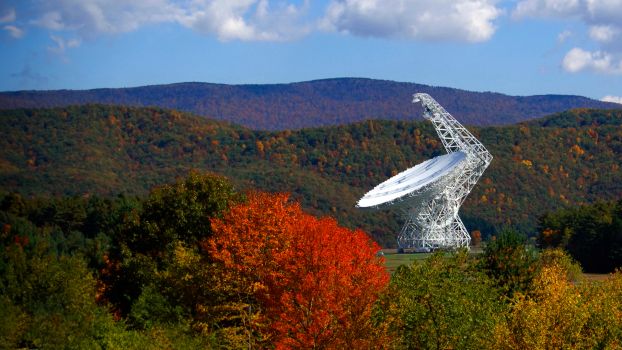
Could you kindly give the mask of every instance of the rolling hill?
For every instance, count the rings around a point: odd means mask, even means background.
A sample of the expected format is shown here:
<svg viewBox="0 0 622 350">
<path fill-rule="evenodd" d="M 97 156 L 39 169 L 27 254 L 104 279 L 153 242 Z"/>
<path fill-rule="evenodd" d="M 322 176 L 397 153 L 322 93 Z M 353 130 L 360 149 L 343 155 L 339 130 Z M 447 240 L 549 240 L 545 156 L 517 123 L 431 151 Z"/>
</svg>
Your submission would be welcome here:
<svg viewBox="0 0 622 350">
<path fill-rule="evenodd" d="M 200 83 L 184 83 L 113 89 L 36 91 L 0 92 L 0 109 L 54 107 L 93 103 L 136 106 L 154 106 L 184 111 L 219 120 L 229 121 L 252 129 L 265 130 L 281 130 L 347 124 L 368 119 L 412 120 L 421 115 L 420 106 L 411 104 L 411 95 L 416 92 L 425 92 L 430 94 L 450 112 L 465 124 L 483 126 L 511 124 L 575 108 L 621 108 L 618 104 L 602 102 L 578 96 L 548 95 L 520 97 L 488 92 L 472 92 L 450 88 L 390 81 L 355 78 L 338 78 L 287 84 L 255 85 L 231 85 Z"/>
<path fill-rule="evenodd" d="M 27 195 L 114 195 L 121 192 L 142 195 L 155 185 L 171 181 L 193 169 L 208 170 L 228 176 L 238 187 L 291 192 L 311 214 L 333 215 L 344 225 L 363 228 L 384 246 L 392 246 L 401 222 L 391 212 L 366 212 L 354 208 L 357 199 L 374 186 L 397 172 L 444 152 L 430 123 L 414 121 L 367 121 L 341 126 L 274 132 L 258 131 L 177 111 L 153 108 L 89 105 L 47 109 L 0 110 L 0 191 L 18 191 Z M 533 234 L 537 217 L 547 211 L 570 205 L 622 198 L 622 110 L 595 110 L 579 109 L 516 125 L 472 129 L 493 154 L 494 160 L 463 206 L 461 214 L 468 228 L 491 234 L 503 225 L 513 225 Z"/>
</svg>

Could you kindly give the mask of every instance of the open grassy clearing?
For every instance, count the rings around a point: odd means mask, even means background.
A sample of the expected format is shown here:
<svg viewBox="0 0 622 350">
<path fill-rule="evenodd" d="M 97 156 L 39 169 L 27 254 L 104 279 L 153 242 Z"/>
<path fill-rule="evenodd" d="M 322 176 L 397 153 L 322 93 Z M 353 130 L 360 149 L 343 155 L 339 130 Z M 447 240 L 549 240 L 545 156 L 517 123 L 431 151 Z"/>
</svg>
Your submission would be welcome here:
<svg viewBox="0 0 622 350">
<path fill-rule="evenodd" d="M 392 274 L 394 273 L 398 266 L 403 265 L 408 265 L 417 260 L 424 260 L 432 254 L 430 253 L 407 253 L 403 254 L 393 253 L 385 253 L 384 258 L 385 256 L 385 265 L 388 271 Z"/>
<path fill-rule="evenodd" d="M 603 281 L 607 279 L 610 275 L 611 274 L 603 273 L 583 273 L 583 277 L 584 277 L 586 281 Z"/>
<path fill-rule="evenodd" d="M 432 255 L 432 253 L 410 253 L 398 254 L 396 249 L 383 249 L 385 260 L 385 267 L 392 275 L 400 265 L 408 265 L 415 261 L 420 261 L 425 259 Z M 586 281 L 602 281 L 608 278 L 610 274 L 588 273 L 582 273 Z M 469 254 L 474 254 L 474 255 L 482 253 L 481 248 L 472 248 Z"/>
<path fill-rule="evenodd" d="M 394 273 L 398 266 L 411 264 L 414 261 L 420 261 L 425 259 L 432 255 L 432 253 L 406 253 L 398 254 L 396 249 L 382 249 L 385 259 L 385 265 L 388 271 L 392 274 Z M 482 253 L 482 248 L 478 246 L 470 249 L 469 253 L 473 255 L 477 255 Z"/>
</svg>

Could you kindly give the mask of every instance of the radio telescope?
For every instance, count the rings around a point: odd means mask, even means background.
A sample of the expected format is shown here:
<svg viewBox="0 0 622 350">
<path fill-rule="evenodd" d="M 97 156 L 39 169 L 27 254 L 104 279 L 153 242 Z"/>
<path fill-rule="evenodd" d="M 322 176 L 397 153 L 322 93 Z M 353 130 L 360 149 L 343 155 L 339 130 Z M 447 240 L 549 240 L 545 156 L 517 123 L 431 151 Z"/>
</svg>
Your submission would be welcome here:
<svg viewBox="0 0 622 350">
<path fill-rule="evenodd" d="M 389 208 L 399 210 L 405 218 L 405 223 L 398 236 L 397 241 L 399 250 L 410 249 L 417 251 L 429 251 L 437 249 L 451 249 L 469 246 L 470 236 L 457 213 L 464 200 L 493 158 L 481 143 L 451 115 L 428 94 L 418 93 L 414 95 L 413 103 L 421 102 L 424 109 L 424 118 L 431 121 L 448 154 L 435 157 L 406 170 L 383 182 L 363 196 L 356 205 L 360 208 L 385 209 Z"/>
</svg>

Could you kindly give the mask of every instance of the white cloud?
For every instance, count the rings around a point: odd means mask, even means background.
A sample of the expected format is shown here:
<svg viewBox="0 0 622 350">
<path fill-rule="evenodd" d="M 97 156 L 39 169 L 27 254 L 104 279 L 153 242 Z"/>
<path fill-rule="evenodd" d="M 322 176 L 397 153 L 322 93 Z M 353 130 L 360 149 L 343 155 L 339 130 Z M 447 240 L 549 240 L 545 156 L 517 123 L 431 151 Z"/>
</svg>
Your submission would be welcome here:
<svg viewBox="0 0 622 350">
<path fill-rule="evenodd" d="M 529 17 L 536 18 L 561 18 L 578 17 L 583 19 L 588 23 L 610 23 L 619 22 L 622 18 L 622 0 L 520 0 L 517 4 L 515 8 L 512 12 L 512 16 L 517 19 Z"/>
<path fill-rule="evenodd" d="M 562 32 L 558 35 L 558 41 L 559 43 L 563 43 L 567 40 L 572 36 L 572 32 L 568 30 L 566 30 Z"/>
<path fill-rule="evenodd" d="M 528 17 L 535 17 L 539 18 L 550 17 L 565 17 L 574 16 L 582 10 L 583 5 L 580 0 L 522 0 L 517 5 L 512 14 L 513 17 L 517 19 Z"/>
<path fill-rule="evenodd" d="M 308 6 L 308 0 L 299 5 L 295 5 L 286 1 L 278 1 L 275 6 L 270 0 L 190 0 L 186 1 L 160 0 L 106 0 L 52 0 L 45 3 L 46 5 L 32 23 L 53 31 L 67 30 L 76 32 L 82 37 L 86 38 L 102 34 L 115 34 L 133 31 L 143 26 L 161 23 L 176 23 L 208 35 L 213 35 L 224 41 L 231 40 L 286 40 L 298 37 L 309 30 L 309 26 L 300 22 Z"/>
<path fill-rule="evenodd" d="M 588 70 L 603 73 L 622 74 L 622 59 L 615 59 L 612 54 L 601 51 L 586 51 L 580 48 L 575 47 L 566 54 L 562 62 L 562 67 L 567 71 L 573 73 Z"/>
<path fill-rule="evenodd" d="M 589 32 L 590 37 L 594 40 L 600 42 L 606 43 L 612 41 L 615 36 L 619 33 L 618 29 L 610 25 L 596 25 L 590 27 Z"/>
<path fill-rule="evenodd" d="M 71 39 L 65 39 L 61 37 L 52 35 L 50 37 L 53 42 L 54 42 L 55 46 L 49 46 L 48 49 L 49 51 L 57 54 L 61 54 L 61 55 L 65 53 L 66 49 L 71 48 L 75 48 L 81 45 L 81 41 L 75 38 Z"/>
<path fill-rule="evenodd" d="M 579 19 L 591 26 L 610 26 L 614 28 L 622 26 L 622 0 L 520 0 L 512 12 L 512 17 L 516 19 L 529 18 L 574 18 Z"/>
<path fill-rule="evenodd" d="M 602 98 L 601 101 L 607 102 L 611 102 L 615 103 L 622 104 L 622 97 L 618 96 L 607 95 Z"/>
<path fill-rule="evenodd" d="M 24 33 L 25 32 L 21 29 L 13 25 L 5 25 L 3 28 L 4 30 L 8 32 L 10 36 L 16 39 L 23 37 Z"/>
<path fill-rule="evenodd" d="M 222 41 L 235 40 L 260 40 L 277 41 L 293 39 L 305 34 L 310 30 L 310 26 L 300 22 L 309 4 L 305 1 L 302 5 L 297 6 L 292 4 L 283 3 L 273 7 L 268 0 L 198 0 L 192 8 L 186 9 L 186 14 L 179 18 L 179 23 L 202 33 L 215 35 Z"/>
<path fill-rule="evenodd" d="M 439 40 L 473 42 L 480 42 L 488 40 L 494 33 L 496 29 L 494 21 L 502 14 L 502 10 L 495 6 L 496 1 L 492 0 L 332 0 L 322 21 L 322 28 L 361 36 L 384 37 L 391 37 L 426 40 Z"/>
<path fill-rule="evenodd" d="M 45 2 L 40 13 L 33 23 L 40 26 L 54 31 L 63 30 L 74 30 L 84 37 L 99 34 L 112 34 L 133 31 L 145 24 L 173 21 L 179 12 L 176 6 L 164 0 L 139 0 L 134 1 L 112 0 L 107 1 L 93 0 L 54 0 Z"/>
<path fill-rule="evenodd" d="M 235 40 L 256 41 L 280 41 L 297 39 L 315 30 L 324 29 L 361 36 L 389 37 L 422 40 L 438 40 L 468 42 L 481 42 L 490 39 L 496 30 L 496 21 L 504 12 L 498 4 L 499 0 L 328 0 L 324 13 L 320 18 L 311 18 L 311 0 L 87 0 L 28 0 L 32 6 L 28 6 L 27 20 L 20 24 L 22 28 L 26 25 L 35 25 L 56 32 L 70 33 L 86 40 L 101 35 L 112 35 L 133 31 L 145 26 L 164 23 L 177 24 L 206 35 L 214 36 L 223 41 Z M 0 7 L 0 18 L 15 18 L 13 9 L 4 16 Z"/>
<path fill-rule="evenodd" d="M 622 24 L 622 0 L 584 0 L 587 11 L 585 15 L 591 23 L 612 23 Z"/>
<path fill-rule="evenodd" d="M 40 18 L 33 21 L 33 23 L 44 28 L 57 31 L 65 29 L 65 25 L 62 18 L 61 13 L 57 11 L 45 12 Z"/>
<path fill-rule="evenodd" d="M 596 32 L 606 30 L 618 30 L 622 25 L 622 0 L 520 0 L 512 12 L 512 17 L 516 19 L 531 18 L 554 18 L 567 19 L 571 18 L 580 20 L 593 28 Z"/>
<path fill-rule="evenodd" d="M 6 11 L 6 12 L 0 15 L 0 23 L 7 23 L 14 22 L 16 19 L 16 14 L 15 9 L 11 8 L 7 10 Z"/>
</svg>

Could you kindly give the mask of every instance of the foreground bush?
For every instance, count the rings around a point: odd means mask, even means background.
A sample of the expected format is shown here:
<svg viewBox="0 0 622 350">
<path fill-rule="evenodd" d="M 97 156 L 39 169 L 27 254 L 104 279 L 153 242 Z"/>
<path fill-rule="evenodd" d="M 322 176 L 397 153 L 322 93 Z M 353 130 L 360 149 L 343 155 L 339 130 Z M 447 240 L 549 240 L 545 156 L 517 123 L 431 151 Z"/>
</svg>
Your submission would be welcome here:
<svg viewBox="0 0 622 350">
<path fill-rule="evenodd" d="M 445 258 L 442 253 L 436 253 L 422 263 L 416 262 L 409 266 L 400 266 L 393 276 L 388 291 L 382 298 L 376 311 L 376 321 L 387 326 L 394 339 L 393 348 L 402 349 L 479 349 L 491 347 L 490 336 L 504 309 L 499 292 L 495 288 L 492 280 L 479 270 L 464 251 Z"/>
<path fill-rule="evenodd" d="M 616 273 L 603 283 L 583 283 L 578 285 L 568 280 L 568 271 L 560 265 L 554 264 L 542 268 L 532 283 L 529 296 L 518 293 L 512 302 L 511 311 L 506 315 L 505 320 L 497 325 L 494 332 L 495 349 L 613 349 L 622 347 L 622 274 Z"/>
</svg>

